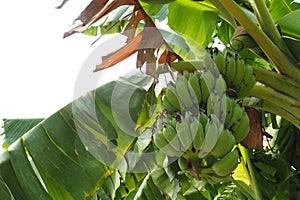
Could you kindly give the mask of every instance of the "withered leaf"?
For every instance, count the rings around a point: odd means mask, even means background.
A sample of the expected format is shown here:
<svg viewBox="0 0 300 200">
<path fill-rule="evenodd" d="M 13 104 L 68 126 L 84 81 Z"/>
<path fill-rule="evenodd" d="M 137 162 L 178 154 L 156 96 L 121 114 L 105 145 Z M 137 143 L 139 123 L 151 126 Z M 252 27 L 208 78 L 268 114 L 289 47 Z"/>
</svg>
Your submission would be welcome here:
<svg viewBox="0 0 300 200">
<path fill-rule="evenodd" d="M 102 58 L 104 58 L 102 63 L 98 65 L 96 65 L 96 69 L 93 71 L 98 71 L 102 69 L 108 68 L 122 61 L 135 53 L 139 49 L 142 38 L 142 36 L 143 32 L 141 32 L 122 48 L 109 56 L 105 57 Z"/>
<path fill-rule="evenodd" d="M 64 38 L 65 38 L 75 33 L 79 32 L 83 32 L 88 29 L 91 25 L 100 19 L 104 16 L 110 13 L 110 12 L 123 5 L 134 5 L 136 1 L 132 0 L 115 0 L 110 3 L 101 13 L 99 13 L 106 5 L 108 1 L 109 0 L 93 0 L 83 11 L 76 19 L 81 21 L 83 23 L 64 33 Z"/>
<path fill-rule="evenodd" d="M 247 112 L 250 122 L 250 131 L 248 135 L 241 143 L 244 147 L 252 149 L 262 149 L 263 147 L 263 132 L 262 128 L 260 115 L 258 111 L 254 108 L 250 107 L 245 107 L 245 111 Z"/>
<path fill-rule="evenodd" d="M 61 9 L 68 1 L 69 0 L 64 0 L 60 5 L 55 8 L 57 9 Z"/>
</svg>

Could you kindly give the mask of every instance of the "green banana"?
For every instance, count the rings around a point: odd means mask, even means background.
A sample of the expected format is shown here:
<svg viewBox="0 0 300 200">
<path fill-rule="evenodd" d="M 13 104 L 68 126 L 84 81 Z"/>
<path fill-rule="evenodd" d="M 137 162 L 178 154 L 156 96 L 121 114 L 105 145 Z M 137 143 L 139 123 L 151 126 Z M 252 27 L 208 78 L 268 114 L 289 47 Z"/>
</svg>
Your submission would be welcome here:
<svg viewBox="0 0 300 200">
<path fill-rule="evenodd" d="M 222 51 L 220 51 L 216 48 L 215 47 L 213 54 L 213 58 L 216 65 L 220 73 L 224 75 L 225 73 L 225 57 Z"/>
<path fill-rule="evenodd" d="M 226 93 L 227 87 L 227 85 L 222 75 L 220 73 L 216 79 L 215 85 L 214 88 L 216 92 L 219 96 L 222 96 L 224 92 L 225 93 Z"/>
<path fill-rule="evenodd" d="M 197 123 L 191 124 L 191 130 L 195 131 L 196 128 L 196 134 L 193 141 L 193 146 L 195 150 L 200 150 L 202 145 L 204 141 L 205 136 L 204 129 L 201 122 L 198 119 L 198 124 Z M 197 124 L 197 127 L 194 126 L 196 126 Z"/>
<path fill-rule="evenodd" d="M 246 66 L 244 61 L 241 57 L 237 56 L 236 59 L 236 71 L 235 76 L 233 80 L 233 84 L 234 86 L 238 86 L 242 83 L 244 75 L 245 75 L 245 70 Z"/>
<path fill-rule="evenodd" d="M 212 114 L 216 114 L 214 115 L 219 116 L 220 114 L 219 97 L 215 92 L 211 92 L 209 97 L 207 101 L 207 106 L 206 111 L 207 109 L 207 115 L 210 116 Z"/>
<path fill-rule="evenodd" d="M 182 122 L 177 124 L 177 126 L 176 128 L 178 137 L 181 143 L 181 147 L 180 150 L 186 152 L 184 151 L 190 150 L 191 145 L 193 140 L 191 137 L 189 125 L 189 123 L 184 120 L 182 120 Z"/>
<path fill-rule="evenodd" d="M 235 104 L 234 100 L 229 97 L 226 97 L 226 112 L 225 121 L 225 125 L 228 125 L 233 114 L 233 109 L 236 103 Z"/>
<path fill-rule="evenodd" d="M 177 156 L 178 154 L 175 149 L 174 149 L 169 145 L 167 141 L 164 137 L 164 135 L 162 131 L 158 131 L 154 136 L 154 142 L 157 147 L 163 152 L 167 155 L 170 156 Z"/>
<path fill-rule="evenodd" d="M 190 133 L 192 140 L 192 142 L 195 138 L 196 137 L 200 122 L 199 121 L 197 118 L 192 117 L 190 124 Z"/>
<path fill-rule="evenodd" d="M 219 70 L 218 69 L 215 65 L 214 60 L 213 60 L 211 55 L 209 54 L 205 54 L 203 57 L 203 65 L 205 70 L 209 71 L 214 75 L 215 75 L 219 74 Z"/>
<path fill-rule="evenodd" d="M 235 170 L 238 165 L 239 161 L 239 154 L 237 149 L 235 149 L 229 153 L 219 160 L 214 163 L 211 168 L 215 173 L 216 175 L 221 176 L 225 176 L 229 175 Z"/>
<path fill-rule="evenodd" d="M 201 90 L 202 98 L 202 103 L 205 104 L 206 104 L 209 96 L 210 92 L 204 80 L 204 79 L 201 78 L 199 81 L 200 86 Z"/>
<path fill-rule="evenodd" d="M 202 103 L 206 104 L 209 96 L 213 89 L 215 84 L 215 80 L 214 76 L 209 70 L 205 70 L 204 72 L 203 70 L 202 76 L 200 80 L 200 84 L 202 96 Z"/>
<path fill-rule="evenodd" d="M 199 122 L 201 123 L 203 127 L 207 124 L 208 120 L 208 116 L 203 112 L 200 112 L 199 118 Z"/>
<path fill-rule="evenodd" d="M 191 95 L 196 97 L 198 105 L 200 102 L 201 104 L 202 99 L 201 88 L 200 89 L 199 79 L 196 74 L 192 74 L 189 78 L 188 83 L 190 93 Z"/>
<path fill-rule="evenodd" d="M 185 78 L 181 76 L 178 76 L 176 80 L 176 93 L 178 97 L 179 101 L 180 99 L 180 104 L 184 106 L 181 107 L 186 108 L 193 108 L 194 106 L 194 102 L 193 102 L 189 92 L 187 80 L 185 80 Z"/>
<path fill-rule="evenodd" d="M 228 98 L 225 92 L 220 98 L 219 101 L 218 106 L 220 107 L 218 108 L 220 111 L 220 113 L 218 117 L 220 121 L 220 123 L 224 124 L 225 122 L 226 117 L 227 113 L 227 103 L 229 96 Z"/>
<path fill-rule="evenodd" d="M 256 82 L 255 78 L 253 74 L 253 70 L 251 66 L 250 65 L 246 65 L 244 75 L 243 80 L 238 89 L 237 97 L 240 98 L 242 98 L 248 95 L 251 90 L 255 84 Z"/>
<path fill-rule="evenodd" d="M 163 98 L 162 103 L 162 107 L 168 111 L 168 113 L 174 113 L 172 112 L 177 111 L 177 109 L 169 99 L 169 96 L 165 95 Z"/>
<path fill-rule="evenodd" d="M 220 158 L 227 154 L 228 153 L 232 150 L 236 142 L 235 138 L 232 133 L 232 132 L 227 129 L 223 129 L 221 133 L 219 138 L 218 141 L 215 146 L 210 153 L 210 155 L 214 156 L 216 158 Z"/>
<path fill-rule="evenodd" d="M 239 107 L 241 106 L 233 101 L 234 103 L 232 111 L 232 115 L 230 120 L 228 124 L 225 123 L 226 127 L 229 129 L 230 129 L 242 118 L 244 111 L 244 107 Z"/>
<path fill-rule="evenodd" d="M 179 157 L 177 163 L 178 161 L 178 165 L 181 171 L 188 171 L 188 167 L 186 159 L 182 157 Z"/>
<path fill-rule="evenodd" d="M 235 55 L 232 55 L 229 51 L 226 55 L 226 59 L 225 68 L 226 68 L 225 75 L 227 82 L 228 85 L 231 86 L 235 77 L 236 72 L 236 68 Z"/>
<path fill-rule="evenodd" d="M 232 132 L 234 136 L 237 143 L 243 141 L 247 136 L 250 130 L 250 125 L 249 127 L 250 122 L 248 116 L 246 112 L 243 112 L 243 114 L 241 118 L 238 123 L 234 126 L 232 128 Z"/>
<path fill-rule="evenodd" d="M 175 107 L 177 111 L 181 111 L 181 109 L 179 101 L 176 94 L 176 90 L 173 84 L 169 84 L 166 89 L 166 97 L 167 95 L 170 102 L 173 106 L 174 107 Z"/>
<path fill-rule="evenodd" d="M 211 115 L 206 125 L 205 126 L 205 136 L 204 141 L 199 151 L 198 156 L 199 158 L 203 158 L 209 154 L 216 144 L 219 138 L 220 132 L 220 127 L 218 127 L 219 124 L 218 119 L 215 115 Z"/>
<path fill-rule="evenodd" d="M 170 124 L 166 124 L 165 127 L 164 129 L 163 127 L 163 133 L 165 138 L 169 144 L 170 145 L 179 152 L 180 148 L 181 144 L 177 135 L 176 129 L 172 126 Z"/>
</svg>

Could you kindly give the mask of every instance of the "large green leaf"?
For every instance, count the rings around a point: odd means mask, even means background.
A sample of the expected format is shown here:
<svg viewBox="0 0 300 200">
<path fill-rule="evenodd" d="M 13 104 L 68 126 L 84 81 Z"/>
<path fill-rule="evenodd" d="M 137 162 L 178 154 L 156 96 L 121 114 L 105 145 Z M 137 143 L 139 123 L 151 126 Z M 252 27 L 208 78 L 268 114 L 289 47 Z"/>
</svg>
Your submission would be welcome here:
<svg viewBox="0 0 300 200">
<path fill-rule="evenodd" d="M 299 20 L 300 16 L 300 9 L 298 9 L 284 16 L 278 20 L 278 22 L 280 26 L 282 33 L 282 34 L 298 39 L 300 39 L 300 24 L 298 20 Z"/>
<path fill-rule="evenodd" d="M 113 173 L 114 169 L 110 168 L 113 165 L 117 166 L 133 144 L 137 135 L 134 124 L 138 121 L 140 113 L 145 102 L 146 95 L 146 91 L 143 87 L 150 84 L 152 79 L 142 73 L 138 73 L 131 76 L 125 77 L 109 83 L 89 92 L 84 96 L 72 102 L 48 118 L 38 124 L 10 146 L 9 150 L 0 155 L 0 175 L 3 184 L 0 184 L 0 196 L 10 194 L 16 199 L 91 199 L 96 196 L 94 195 L 107 178 Z M 121 109 L 116 108 L 116 102 Z M 128 119 L 129 117 L 132 123 L 128 123 Z M 108 166 L 104 164 L 112 164 Z"/>
<path fill-rule="evenodd" d="M 269 9 L 271 14 L 275 22 L 277 22 L 280 18 L 289 13 L 292 12 L 292 11 L 300 8 L 300 4 L 295 2 L 294 0 L 272 0 Z"/>
<path fill-rule="evenodd" d="M 202 46 L 202 47 L 206 47 L 208 43 L 212 40 L 212 36 L 215 26 L 217 19 L 218 14 L 215 8 L 210 4 L 205 1 L 197 2 L 186 0 L 177 0 L 177 1 L 170 3 L 168 7 L 169 11 L 168 16 L 168 25 L 174 30 L 182 35 L 187 41 L 191 47 L 195 47 L 195 43 Z"/>
<path fill-rule="evenodd" d="M 24 134 L 35 126 L 43 120 L 41 119 L 3 119 L 4 124 L 3 127 L 4 131 L 0 134 L 5 136 L 3 145 L 4 149 L 7 149 L 10 144 L 11 144 L 19 138 Z"/>
</svg>

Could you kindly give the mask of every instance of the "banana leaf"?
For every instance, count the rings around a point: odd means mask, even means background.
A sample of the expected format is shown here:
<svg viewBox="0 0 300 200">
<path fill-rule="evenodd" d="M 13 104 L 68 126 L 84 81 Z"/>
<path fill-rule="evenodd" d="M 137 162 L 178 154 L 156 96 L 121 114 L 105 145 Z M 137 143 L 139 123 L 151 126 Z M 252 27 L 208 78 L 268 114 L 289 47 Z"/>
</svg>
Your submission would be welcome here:
<svg viewBox="0 0 300 200">
<path fill-rule="evenodd" d="M 96 193 L 105 181 L 114 171 L 136 140 L 138 133 L 135 128 L 142 112 L 147 94 L 146 86 L 151 84 L 152 80 L 149 76 L 139 73 L 108 83 L 96 89 L 77 99 L 38 124 L 13 143 L 4 153 L 0 154 L 0 197 L 7 199 L 30 200 L 39 199 L 92 199 L 96 198 Z"/>
<path fill-rule="evenodd" d="M 27 132 L 43 120 L 42 118 L 37 118 L 39 119 L 3 119 L 3 124 L 4 122 L 3 129 L 4 129 L 3 133 L 0 134 L 3 135 L 4 135 L 3 148 L 6 149 L 7 149 L 9 145 L 10 145 Z"/>
</svg>

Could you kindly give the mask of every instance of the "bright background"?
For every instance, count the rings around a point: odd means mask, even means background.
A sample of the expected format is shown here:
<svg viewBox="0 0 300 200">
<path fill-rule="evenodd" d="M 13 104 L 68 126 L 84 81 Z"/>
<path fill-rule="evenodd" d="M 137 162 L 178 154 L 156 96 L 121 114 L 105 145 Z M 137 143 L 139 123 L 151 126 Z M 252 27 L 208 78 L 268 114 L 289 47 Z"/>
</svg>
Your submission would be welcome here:
<svg viewBox="0 0 300 200">
<path fill-rule="evenodd" d="M 55 9 L 63 0 L 30 0 L 28 1 L 1 1 L 0 6 L 1 27 L 0 48 L 1 55 L 0 64 L 0 86 L 1 90 L 0 105 L 0 119 L 5 118 L 45 118 L 73 100 L 74 87 L 79 72 L 88 55 L 94 50 L 97 45 L 91 46 L 91 43 L 98 37 L 93 37 L 80 34 L 75 34 L 63 40 L 63 33 L 71 28 L 73 21 L 88 4 L 91 0 L 71 0 L 61 9 Z M 113 76 L 105 76 L 106 79 L 114 79 L 118 73 L 112 72 Z M 96 44 L 100 44 L 105 40 L 105 36 Z M 93 74 L 92 68 L 89 73 Z"/>
<path fill-rule="evenodd" d="M 1 34 L 0 39 L 0 89 L 1 93 L 0 100 L 0 133 L 3 133 L 3 118 L 45 118 L 49 116 L 78 97 L 78 94 L 84 94 L 87 91 L 95 88 L 101 84 L 117 78 L 121 75 L 125 74 L 135 67 L 132 61 L 128 60 L 117 66 L 100 72 L 94 73 L 95 65 L 98 64 L 95 60 L 91 61 L 89 56 L 97 50 L 94 49 L 101 47 L 101 54 L 109 53 L 110 46 L 117 46 L 122 44 L 113 38 L 113 43 L 108 39 L 112 36 L 103 36 L 94 46 L 90 45 L 98 38 L 79 34 L 75 34 L 67 38 L 63 39 L 63 33 L 71 29 L 74 20 L 80 13 L 92 0 L 69 0 L 62 9 L 55 9 L 64 0 L 28 0 L 26 1 L 0 1 Z M 91 77 L 94 83 L 97 79 L 97 84 L 86 84 L 81 88 L 79 93 L 77 87 L 79 73 L 83 74 L 89 82 Z M 3 152 L 2 145 L 2 137 L 0 137 L 0 152 Z M 96 59 L 101 61 L 101 55 L 100 57 Z M 88 68 L 82 67 L 88 64 Z"/>
</svg>

